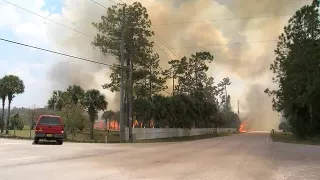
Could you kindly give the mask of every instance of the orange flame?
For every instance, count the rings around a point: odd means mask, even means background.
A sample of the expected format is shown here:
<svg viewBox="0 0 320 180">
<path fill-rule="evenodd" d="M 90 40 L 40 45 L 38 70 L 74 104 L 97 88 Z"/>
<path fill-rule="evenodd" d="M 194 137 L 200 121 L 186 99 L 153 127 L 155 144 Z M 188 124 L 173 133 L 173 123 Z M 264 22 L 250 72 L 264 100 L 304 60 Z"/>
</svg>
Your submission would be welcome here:
<svg viewBox="0 0 320 180">
<path fill-rule="evenodd" d="M 243 133 L 248 131 L 244 129 L 246 128 L 245 127 L 246 121 L 245 121 L 241 122 L 241 124 L 239 126 L 239 132 Z"/>
</svg>

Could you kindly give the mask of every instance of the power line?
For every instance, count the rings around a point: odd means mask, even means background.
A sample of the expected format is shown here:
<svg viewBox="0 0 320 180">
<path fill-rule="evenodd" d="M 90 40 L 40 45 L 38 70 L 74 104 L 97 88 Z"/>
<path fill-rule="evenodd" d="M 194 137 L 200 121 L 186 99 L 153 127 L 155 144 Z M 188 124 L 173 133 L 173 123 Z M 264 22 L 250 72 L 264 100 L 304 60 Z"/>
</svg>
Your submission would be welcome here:
<svg viewBox="0 0 320 180">
<path fill-rule="evenodd" d="M 118 0 L 124 4 L 125 4 L 127 3 L 121 0 Z"/>
<path fill-rule="evenodd" d="M 173 59 L 168 53 L 157 44 L 154 42 L 155 45 L 166 54 L 169 58 Z"/>
<path fill-rule="evenodd" d="M 68 29 L 76 32 L 88 37 L 92 38 L 95 36 L 91 36 L 87 34 L 81 32 L 75 29 L 69 27 L 65 25 L 58 22 L 52 20 L 46 17 L 41 15 L 29 10 L 22 7 L 18 5 L 12 3 L 6 0 L 1 0 L 3 1 L 14 6 L 23 10 L 32 14 L 40 17 L 54 23 L 64 27 Z"/>
<path fill-rule="evenodd" d="M 263 41 L 259 41 L 243 42 L 237 42 L 233 43 L 219 44 L 211 45 L 195 46 L 188 46 L 176 48 L 173 47 L 173 49 L 186 49 L 190 48 L 205 47 L 209 47 L 224 46 L 234 45 L 245 44 L 263 43 L 277 42 L 279 40 L 267 40 Z"/>
<path fill-rule="evenodd" d="M 182 22 L 170 23 L 156 24 L 152 25 L 153 27 L 166 26 L 176 25 L 187 24 L 202 23 L 209 22 L 226 21 L 241 20 L 258 19 L 270 18 L 277 17 L 286 17 L 294 15 L 295 14 L 290 14 L 288 15 L 271 15 L 267 16 L 251 17 L 235 18 L 216 19 L 211 20 L 207 20 L 191 21 Z"/>
<path fill-rule="evenodd" d="M 163 41 L 163 37 L 162 39 L 160 35 L 159 38 L 154 32 L 154 35 L 159 41 L 161 43 L 169 48 L 169 49 L 177 59 L 177 55 L 176 55 L 174 50 L 164 39 Z M 165 44 L 164 44 L 160 41 L 162 40 Z"/>
<path fill-rule="evenodd" d="M 69 57 L 77 59 L 84 61 L 93 63 L 107 66 L 111 67 L 115 67 L 120 68 L 119 66 L 115 65 L 113 65 L 105 63 L 92 60 L 84 58 L 79 57 L 72 55 L 67 54 L 54 51 L 42 48 L 36 46 L 32 46 L 27 44 L 20 43 L 15 41 L 7 40 L 9 39 L 0 38 L 1 41 L 3 41 L 19 45 L 31 48 L 40 50 L 56 54 Z"/>
<path fill-rule="evenodd" d="M 32 14 L 40 17 L 54 23 L 64 27 L 78 33 L 88 37 L 94 39 L 94 36 L 91 36 L 81 32 L 75 29 L 69 27 L 65 25 L 52 20 L 48 18 L 34 12 L 24 8 L 18 5 L 12 3 L 6 0 L 2 0 L 2 1 L 12 5 L 23 10 Z M 99 3 L 95 2 L 97 1 L 92 0 L 91 1 L 100 6 L 106 9 L 107 9 L 107 8 Z M 167 52 L 166 52 L 155 43 L 161 50 L 167 54 L 169 58 L 171 58 L 168 54 Z M 117 4 L 117 3 L 113 2 L 115 1 L 110 0 L 109 1 L 114 3 Z"/>
<path fill-rule="evenodd" d="M 266 41 L 248 42 L 242 42 L 226 44 L 209 45 L 201 46 L 191 46 L 187 47 L 173 48 L 163 40 L 167 45 L 164 45 L 170 48 L 168 48 L 162 49 L 159 45 L 155 43 L 160 49 L 161 50 L 170 58 L 172 58 L 165 50 L 165 49 L 169 49 L 175 56 L 174 50 L 172 49 L 179 49 L 184 48 L 184 49 L 188 48 L 203 47 L 207 47 L 222 46 L 239 44 L 258 43 L 274 41 L 277 41 L 275 40 Z M 64 27 L 71 30 L 88 37 L 93 38 L 95 37 L 93 36 L 91 36 L 81 32 L 75 29 L 71 28 L 67 26 L 52 20 L 48 18 L 31 11 L 20 6 L 7 1 L 8 0 L 2 0 L 2 1 L 12 5 L 23 10 L 32 14 L 40 17 L 54 23 Z M 263 17 L 252 17 L 242 18 L 224 19 L 219 19 L 222 20 L 226 20 L 247 19 L 258 18 L 277 17 L 275 16 L 265 16 Z M 107 9 L 106 7 L 97 2 L 93 0 L 91 0 L 91 1 L 104 8 Z M 160 39 L 156 35 L 155 37 L 163 44 Z M 110 0 L 108 1 L 118 4 L 111 0 Z M 182 22 L 185 23 L 194 23 L 192 22 Z M 194 21 L 197 22 L 205 22 L 203 21 Z M 218 20 L 211 20 L 214 21 L 220 21 Z M 285 15 L 288 16 L 290 15 Z"/>
<path fill-rule="evenodd" d="M 89 0 L 96 4 L 106 9 L 108 9 L 108 8 L 99 3 L 94 0 Z M 108 0 L 111 2 L 117 5 L 119 4 L 115 2 L 112 0 Z"/>
</svg>

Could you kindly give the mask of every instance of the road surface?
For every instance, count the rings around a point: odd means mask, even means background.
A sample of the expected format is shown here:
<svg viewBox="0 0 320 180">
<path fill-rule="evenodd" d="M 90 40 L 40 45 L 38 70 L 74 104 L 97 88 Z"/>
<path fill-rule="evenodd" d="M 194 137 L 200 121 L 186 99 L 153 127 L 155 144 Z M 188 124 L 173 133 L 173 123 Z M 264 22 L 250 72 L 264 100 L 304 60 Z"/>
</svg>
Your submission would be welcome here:
<svg viewBox="0 0 320 180">
<path fill-rule="evenodd" d="M 320 146 L 315 146 L 301 145 L 278 143 L 274 143 L 268 138 L 268 134 L 264 133 L 249 133 L 245 134 L 188 142 L 166 143 L 138 144 L 88 144 L 66 143 L 62 145 L 32 145 L 31 141 L 19 140 L 0 139 L 0 180 L 33 180 L 37 179 L 46 180 L 101 180 L 132 179 L 137 180 L 141 179 L 164 180 L 195 180 L 199 179 L 208 180 L 304 180 L 319 180 L 320 174 Z"/>
</svg>

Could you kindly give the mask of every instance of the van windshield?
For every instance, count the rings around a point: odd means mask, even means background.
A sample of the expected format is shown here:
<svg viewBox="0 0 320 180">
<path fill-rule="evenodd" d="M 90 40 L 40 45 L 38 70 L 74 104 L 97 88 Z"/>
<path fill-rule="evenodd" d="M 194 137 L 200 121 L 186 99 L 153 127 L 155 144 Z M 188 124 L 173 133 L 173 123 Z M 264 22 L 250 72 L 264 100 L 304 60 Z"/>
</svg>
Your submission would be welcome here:
<svg viewBox="0 0 320 180">
<path fill-rule="evenodd" d="M 39 125 L 53 125 L 51 126 L 58 125 L 62 125 L 60 119 L 57 117 L 42 117 L 39 121 Z"/>
</svg>

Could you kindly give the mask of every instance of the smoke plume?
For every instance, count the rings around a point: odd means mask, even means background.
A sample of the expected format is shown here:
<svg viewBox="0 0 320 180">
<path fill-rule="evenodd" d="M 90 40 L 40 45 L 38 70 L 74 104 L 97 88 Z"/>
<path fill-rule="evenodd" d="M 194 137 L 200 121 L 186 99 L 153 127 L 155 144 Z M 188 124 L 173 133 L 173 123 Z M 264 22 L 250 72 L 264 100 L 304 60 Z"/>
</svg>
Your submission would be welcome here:
<svg viewBox="0 0 320 180">
<path fill-rule="evenodd" d="M 166 69 L 168 60 L 182 58 L 198 51 L 209 51 L 216 57 L 210 68 L 209 74 L 215 77 L 218 82 L 227 75 L 233 83 L 229 88 L 229 92 L 232 97 L 232 104 L 235 110 L 240 99 L 240 112 L 245 110 L 245 115 L 252 124 L 252 128 L 263 129 L 273 127 L 279 119 L 272 110 L 270 100 L 263 92 L 265 88 L 270 87 L 270 77 L 269 65 L 274 59 L 274 51 L 276 47 L 277 39 L 290 17 L 298 8 L 311 1 L 281 0 L 258 1 L 254 0 L 217 0 L 213 1 L 203 0 L 146 0 L 140 1 L 148 10 L 153 25 L 152 28 L 159 39 L 155 38 L 151 39 L 160 47 L 155 46 L 155 51 L 161 56 L 161 66 Z M 53 66 L 49 74 L 50 78 L 54 82 L 54 87 L 63 88 L 70 84 L 78 84 L 86 88 L 97 88 L 101 89 L 101 85 L 109 81 L 110 72 L 107 67 L 85 63 L 67 63 L 61 58 L 57 64 Z M 84 0 L 75 1 L 71 0 L 64 0 L 63 16 L 51 17 L 65 24 L 69 23 L 75 29 L 93 37 L 97 32 L 90 23 L 100 21 L 100 17 L 105 14 L 106 10 L 90 1 Z M 107 63 L 111 63 L 115 60 L 111 57 L 106 57 L 92 47 L 91 43 L 92 39 L 71 30 L 67 32 L 56 27 L 51 27 L 50 37 L 54 38 L 55 47 L 63 52 Z M 111 109 L 118 109 L 118 97 L 104 89 L 107 96 Z M 109 1 L 97 1 L 106 7 L 112 5 Z M 164 39 L 172 50 L 158 40 Z M 170 56 L 169 58 L 162 50 L 166 51 Z M 125 1 L 130 4 L 133 0 Z"/>
</svg>

